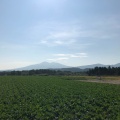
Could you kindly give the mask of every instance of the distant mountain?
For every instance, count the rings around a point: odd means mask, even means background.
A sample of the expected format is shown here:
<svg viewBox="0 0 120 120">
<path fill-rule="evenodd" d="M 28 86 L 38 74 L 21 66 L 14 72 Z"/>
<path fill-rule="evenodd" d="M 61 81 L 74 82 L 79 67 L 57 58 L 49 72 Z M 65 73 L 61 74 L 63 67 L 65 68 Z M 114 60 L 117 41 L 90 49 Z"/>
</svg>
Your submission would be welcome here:
<svg viewBox="0 0 120 120">
<path fill-rule="evenodd" d="M 88 65 L 82 66 L 78 66 L 78 68 L 83 69 L 89 68 L 90 70 L 90 68 L 101 67 L 109 67 L 107 66 L 116 67 L 120 67 L 120 63 L 113 65 L 109 65 L 97 64 Z"/>
<path fill-rule="evenodd" d="M 52 62 L 52 63 L 47 62 L 43 62 L 39 64 L 36 64 L 24 67 L 15 69 L 16 70 L 26 70 L 39 69 L 59 69 L 64 68 L 68 68 L 70 67 L 59 63 Z"/>
<path fill-rule="evenodd" d="M 104 67 L 106 65 L 100 64 L 94 64 L 90 65 L 80 66 L 78 66 L 78 68 L 83 69 L 89 68 L 100 67 Z"/>
<path fill-rule="evenodd" d="M 49 69 L 58 70 L 58 69 L 62 71 L 66 71 L 77 72 L 87 71 L 92 68 L 99 67 L 109 67 L 107 66 L 116 67 L 120 67 L 120 63 L 113 65 L 108 65 L 98 64 L 86 65 L 82 66 L 74 67 L 67 66 L 59 63 L 53 62 L 51 63 L 47 62 L 43 62 L 39 64 L 30 65 L 25 67 L 20 68 L 12 69 L 9 71 L 14 70 L 30 70 L 35 69 L 33 70 L 40 69 Z"/>
<path fill-rule="evenodd" d="M 118 63 L 114 65 L 110 65 L 113 67 L 120 67 L 120 63 Z"/>
</svg>

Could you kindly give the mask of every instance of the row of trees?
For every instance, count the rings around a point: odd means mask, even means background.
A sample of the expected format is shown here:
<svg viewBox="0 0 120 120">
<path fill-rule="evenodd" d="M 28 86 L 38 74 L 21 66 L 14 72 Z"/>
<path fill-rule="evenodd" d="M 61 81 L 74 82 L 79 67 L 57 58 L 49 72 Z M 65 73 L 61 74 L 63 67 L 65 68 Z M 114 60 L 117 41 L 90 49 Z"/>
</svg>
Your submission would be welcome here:
<svg viewBox="0 0 120 120">
<path fill-rule="evenodd" d="M 120 67 L 112 67 L 108 66 L 110 67 L 96 67 L 93 69 L 91 69 L 86 73 L 91 76 L 98 75 L 96 76 L 106 75 L 115 76 L 119 76 L 120 74 Z"/>
<path fill-rule="evenodd" d="M 64 71 L 56 70 L 44 69 L 40 69 L 38 70 L 31 70 L 17 71 L 1 71 L 0 74 L 1 76 L 6 75 L 46 75 L 44 76 L 49 75 L 79 75 L 83 73 L 78 72 Z"/>
<path fill-rule="evenodd" d="M 105 75 L 118 76 L 120 75 L 120 67 L 112 67 L 108 66 L 110 67 L 96 67 L 92 69 L 90 69 L 86 72 L 87 71 L 79 72 L 63 71 L 58 70 L 42 69 L 36 70 L 32 70 L 16 71 L 2 71 L 1 70 L 0 75 L 84 75 L 95 76 L 99 76 L 103 75 L 101 76 Z"/>
</svg>

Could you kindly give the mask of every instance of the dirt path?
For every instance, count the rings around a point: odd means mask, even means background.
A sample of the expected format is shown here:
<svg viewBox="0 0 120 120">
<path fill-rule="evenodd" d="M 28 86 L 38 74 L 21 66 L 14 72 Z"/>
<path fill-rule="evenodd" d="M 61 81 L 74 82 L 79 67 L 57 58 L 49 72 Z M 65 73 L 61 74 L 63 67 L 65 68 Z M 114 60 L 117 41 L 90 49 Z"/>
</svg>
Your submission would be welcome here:
<svg viewBox="0 0 120 120">
<path fill-rule="evenodd" d="M 116 84 L 120 84 L 120 80 L 80 80 L 78 81 L 90 82 L 103 83 Z"/>
</svg>

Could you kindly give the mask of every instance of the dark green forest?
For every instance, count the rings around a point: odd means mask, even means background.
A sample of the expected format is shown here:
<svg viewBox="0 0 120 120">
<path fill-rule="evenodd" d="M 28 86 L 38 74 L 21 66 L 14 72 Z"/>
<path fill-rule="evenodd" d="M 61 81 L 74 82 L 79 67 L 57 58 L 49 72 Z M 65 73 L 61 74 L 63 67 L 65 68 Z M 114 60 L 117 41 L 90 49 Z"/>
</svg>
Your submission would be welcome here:
<svg viewBox="0 0 120 120">
<path fill-rule="evenodd" d="M 44 69 L 40 69 L 38 70 L 30 70 L 16 71 L 1 71 L 0 74 L 1 76 L 8 75 L 41 75 L 45 76 L 50 75 L 82 75 L 87 73 L 82 72 L 78 72 L 64 71 L 56 70 Z"/>
<path fill-rule="evenodd" d="M 94 75 L 101 76 L 102 75 L 103 76 L 107 75 L 112 76 L 119 76 L 120 74 L 120 67 L 112 67 L 108 66 L 110 67 L 96 67 L 93 69 L 89 69 L 89 71 L 87 71 L 87 74 L 90 76 L 96 76 Z"/>
</svg>

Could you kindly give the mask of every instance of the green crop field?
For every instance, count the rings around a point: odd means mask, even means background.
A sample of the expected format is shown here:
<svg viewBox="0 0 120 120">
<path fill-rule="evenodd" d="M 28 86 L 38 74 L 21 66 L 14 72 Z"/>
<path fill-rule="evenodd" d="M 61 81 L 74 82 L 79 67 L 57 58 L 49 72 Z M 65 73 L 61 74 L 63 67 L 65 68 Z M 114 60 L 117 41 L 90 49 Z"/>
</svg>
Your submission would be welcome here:
<svg viewBox="0 0 120 120">
<path fill-rule="evenodd" d="M 105 84 L 95 83 L 91 83 L 68 80 L 66 77 L 48 76 L 2 76 L 4 77 L 0 77 L 0 120 L 120 120 L 120 85 Z"/>
</svg>

